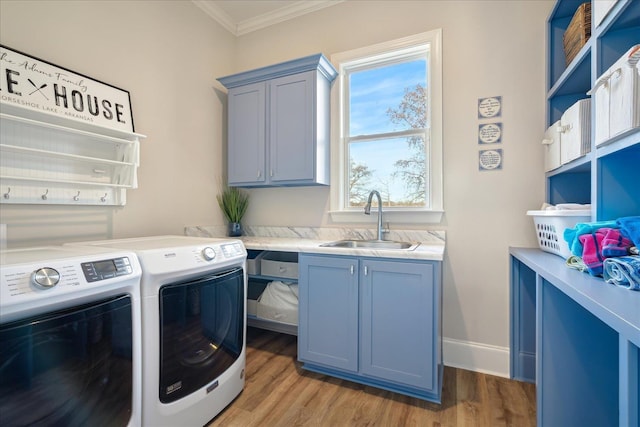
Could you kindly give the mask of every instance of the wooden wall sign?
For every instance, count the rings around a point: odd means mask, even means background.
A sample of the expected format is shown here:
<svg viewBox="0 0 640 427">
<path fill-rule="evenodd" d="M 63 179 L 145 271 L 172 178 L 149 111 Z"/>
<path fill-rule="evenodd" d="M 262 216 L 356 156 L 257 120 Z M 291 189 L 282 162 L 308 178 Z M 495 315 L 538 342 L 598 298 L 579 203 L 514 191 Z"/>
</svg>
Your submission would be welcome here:
<svg viewBox="0 0 640 427">
<path fill-rule="evenodd" d="M 81 122 L 127 132 L 134 132 L 134 127 L 129 92 L 111 85 L 96 80 L 4 46 L 0 44 L 0 100 L 2 104 L 16 106 L 32 111 L 54 115 Z"/>
</svg>

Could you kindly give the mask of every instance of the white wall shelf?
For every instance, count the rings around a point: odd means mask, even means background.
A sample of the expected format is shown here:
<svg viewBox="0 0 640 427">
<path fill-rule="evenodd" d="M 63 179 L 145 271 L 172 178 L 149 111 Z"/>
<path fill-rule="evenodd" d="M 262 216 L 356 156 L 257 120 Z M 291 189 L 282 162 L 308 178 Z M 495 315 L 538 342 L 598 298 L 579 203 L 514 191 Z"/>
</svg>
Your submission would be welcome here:
<svg viewBox="0 0 640 427">
<path fill-rule="evenodd" d="M 121 206 L 126 204 L 126 190 L 137 188 L 137 168 L 139 164 L 139 141 L 146 137 L 139 134 L 113 130 L 94 125 L 80 123 L 3 104 L 0 116 L 0 204 L 38 204 L 109 205 Z"/>
</svg>

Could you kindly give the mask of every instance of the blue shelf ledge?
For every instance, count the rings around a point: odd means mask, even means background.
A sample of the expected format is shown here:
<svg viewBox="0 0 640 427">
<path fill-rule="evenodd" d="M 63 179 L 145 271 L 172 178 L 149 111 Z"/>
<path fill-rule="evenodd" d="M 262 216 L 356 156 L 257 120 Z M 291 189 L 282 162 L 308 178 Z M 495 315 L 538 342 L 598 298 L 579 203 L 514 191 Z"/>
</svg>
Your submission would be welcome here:
<svg viewBox="0 0 640 427">
<path fill-rule="evenodd" d="M 603 280 L 567 267 L 563 258 L 542 251 L 536 248 L 510 248 L 510 254 L 526 265 L 546 280 L 628 340 L 640 348 L 640 292 L 626 289 L 607 283 Z"/>
</svg>

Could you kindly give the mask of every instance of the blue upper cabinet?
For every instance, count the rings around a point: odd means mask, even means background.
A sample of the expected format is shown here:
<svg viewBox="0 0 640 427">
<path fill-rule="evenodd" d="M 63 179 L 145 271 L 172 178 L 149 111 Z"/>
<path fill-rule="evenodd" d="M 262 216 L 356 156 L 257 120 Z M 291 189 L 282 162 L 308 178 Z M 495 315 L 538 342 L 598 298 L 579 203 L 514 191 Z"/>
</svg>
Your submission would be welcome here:
<svg viewBox="0 0 640 427">
<path fill-rule="evenodd" d="M 269 81 L 270 102 L 269 139 L 270 143 L 269 158 L 269 178 L 273 184 L 315 183 L 320 184 L 329 184 L 328 176 L 316 161 L 316 157 L 324 159 L 323 155 L 330 150 L 318 150 L 318 146 L 325 147 L 328 138 L 318 138 L 314 131 L 316 120 L 316 106 L 314 91 L 316 84 L 316 71 L 302 73 L 283 77 Z"/>
<path fill-rule="evenodd" d="M 228 161 L 228 179 L 230 184 L 245 183 L 252 183 L 257 184 L 266 182 L 265 167 L 266 140 L 265 136 L 266 112 L 265 100 L 267 91 L 265 82 L 259 82 L 229 90 L 228 99 Z"/>
<path fill-rule="evenodd" d="M 608 108 L 601 108 L 610 86 L 601 84 L 603 76 L 607 76 L 611 67 L 634 46 L 640 43 L 640 0 L 595 0 L 591 2 L 592 12 L 591 36 L 570 63 L 566 62 L 563 41 L 563 36 L 576 12 L 584 0 L 558 0 L 547 22 L 547 127 L 561 119 L 562 114 L 578 100 L 591 97 L 591 149 L 589 153 L 547 173 L 547 202 L 552 204 L 565 203 L 592 203 L 592 220 L 610 220 L 620 217 L 640 214 L 640 187 L 637 183 L 637 171 L 640 167 L 640 128 L 637 123 L 623 132 L 614 133 L 604 140 L 596 138 L 596 126 L 608 123 Z M 631 110 L 637 116 L 640 107 L 637 97 L 634 102 L 614 100 L 615 108 L 622 106 Z M 597 13 L 596 9 L 602 10 L 603 4 L 610 8 L 604 13 Z M 635 73 L 635 85 L 640 84 L 640 77 Z M 616 114 L 616 121 L 620 115 L 615 109 L 611 114 Z"/>
<path fill-rule="evenodd" d="M 319 54 L 218 79 L 228 90 L 228 185 L 244 187 L 323 185 L 329 185 L 330 87 L 338 72 L 323 55 Z"/>
</svg>

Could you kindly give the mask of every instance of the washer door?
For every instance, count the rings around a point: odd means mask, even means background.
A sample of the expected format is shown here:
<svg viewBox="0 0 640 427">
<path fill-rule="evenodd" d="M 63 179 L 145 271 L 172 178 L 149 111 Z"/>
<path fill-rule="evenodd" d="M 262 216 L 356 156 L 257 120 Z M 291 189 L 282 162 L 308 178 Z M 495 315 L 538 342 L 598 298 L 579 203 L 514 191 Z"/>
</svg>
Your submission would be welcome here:
<svg viewBox="0 0 640 427">
<path fill-rule="evenodd" d="M 164 403 L 172 402 L 192 393 L 214 380 L 234 363 L 241 354 L 244 341 L 244 274 L 241 267 L 189 281 L 163 286 L 160 290 L 160 381 L 159 400 Z"/>
<path fill-rule="evenodd" d="M 126 426 L 130 420 L 132 408 L 132 322 L 131 299 L 128 295 L 6 324 L 0 326 L 0 425 L 12 426 L 23 425 L 71 426 Z"/>
</svg>

